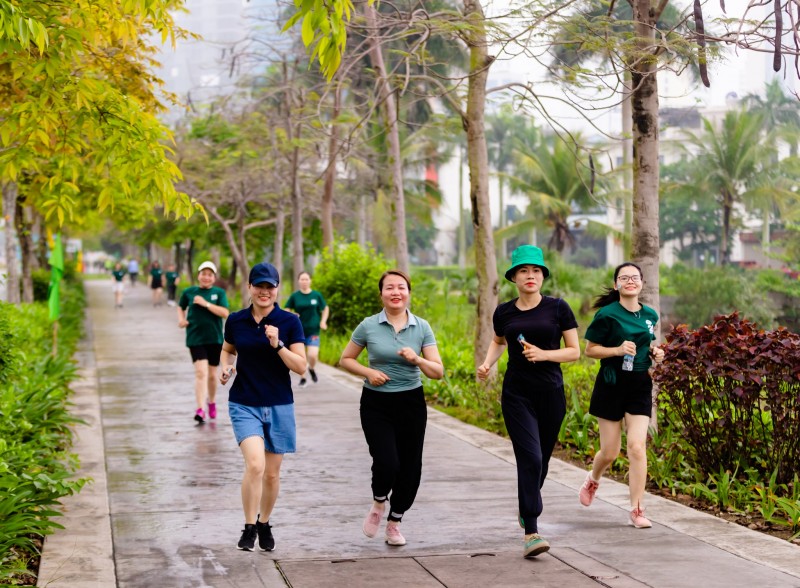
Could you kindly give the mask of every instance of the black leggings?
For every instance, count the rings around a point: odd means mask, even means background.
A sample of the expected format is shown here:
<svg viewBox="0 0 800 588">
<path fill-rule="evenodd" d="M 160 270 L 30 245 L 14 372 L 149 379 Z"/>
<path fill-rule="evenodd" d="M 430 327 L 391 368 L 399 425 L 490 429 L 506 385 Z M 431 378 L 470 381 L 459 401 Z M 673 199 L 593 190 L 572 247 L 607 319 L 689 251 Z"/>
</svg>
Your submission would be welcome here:
<svg viewBox="0 0 800 588">
<path fill-rule="evenodd" d="M 525 524 L 525 534 L 538 533 L 538 518 L 543 510 L 541 488 L 547 475 L 549 460 L 558 437 L 558 433 L 566 412 L 566 400 L 562 386 L 556 389 L 538 389 L 530 384 L 524 391 L 505 385 L 501 400 L 502 410 L 507 430 L 512 443 L 517 465 L 519 513 Z"/>
<path fill-rule="evenodd" d="M 427 410 L 422 387 L 402 392 L 378 392 L 365 387 L 362 392 L 360 411 L 361 423 L 373 462 L 372 467 L 372 490 L 374 499 L 381 499 L 391 494 L 389 520 L 400 521 L 403 515 L 413 504 L 421 479 L 422 456 L 427 416 Z"/>
</svg>

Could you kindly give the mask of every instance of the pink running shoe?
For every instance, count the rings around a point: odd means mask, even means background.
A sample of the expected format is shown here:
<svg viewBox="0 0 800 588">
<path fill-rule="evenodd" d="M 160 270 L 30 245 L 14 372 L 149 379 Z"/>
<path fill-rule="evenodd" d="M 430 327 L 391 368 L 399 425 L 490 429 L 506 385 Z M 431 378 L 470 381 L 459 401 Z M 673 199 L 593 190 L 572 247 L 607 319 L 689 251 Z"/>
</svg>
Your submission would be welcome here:
<svg viewBox="0 0 800 588">
<path fill-rule="evenodd" d="M 592 477 L 591 472 L 589 472 L 583 484 L 580 489 L 579 494 L 580 503 L 586 507 L 590 506 L 595 496 L 595 494 L 599 486 L 599 482 L 595 481 Z"/>
<path fill-rule="evenodd" d="M 210 419 L 216 419 L 217 413 L 216 404 L 214 403 L 209 403 L 208 406 L 208 414 Z"/>
<path fill-rule="evenodd" d="M 385 539 L 386 543 L 392 546 L 402 546 L 406 544 L 406 540 L 400 532 L 399 523 L 393 522 L 388 522 L 386 528 L 386 532 Z"/>
<path fill-rule="evenodd" d="M 652 528 L 652 523 L 644 515 L 644 510 L 637 503 L 637 507 L 631 510 L 630 515 L 630 523 L 636 528 Z"/>
<path fill-rule="evenodd" d="M 383 511 L 379 509 L 373 504 L 363 523 L 362 529 L 365 535 L 370 538 L 374 538 L 377 534 L 383 514 Z"/>
<path fill-rule="evenodd" d="M 197 424 L 203 424 L 205 420 L 205 412 L 201 409 L 197 409 L 194 419 L 199 423 Z"/>
</svg>

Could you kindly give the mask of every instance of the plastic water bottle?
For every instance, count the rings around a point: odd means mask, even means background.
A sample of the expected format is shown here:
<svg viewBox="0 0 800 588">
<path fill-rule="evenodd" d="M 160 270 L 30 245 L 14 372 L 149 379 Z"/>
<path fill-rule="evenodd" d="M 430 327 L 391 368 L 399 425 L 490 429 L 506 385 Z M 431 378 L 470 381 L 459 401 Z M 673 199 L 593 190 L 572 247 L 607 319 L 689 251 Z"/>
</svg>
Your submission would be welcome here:
<svg viewBox="0 0 800 588">
<path fill-rule="evenodd" d="M 633 371 L 634 355 L 626 354 L 623 356 L 622 369 L 624 371 Z"/>
</svg>

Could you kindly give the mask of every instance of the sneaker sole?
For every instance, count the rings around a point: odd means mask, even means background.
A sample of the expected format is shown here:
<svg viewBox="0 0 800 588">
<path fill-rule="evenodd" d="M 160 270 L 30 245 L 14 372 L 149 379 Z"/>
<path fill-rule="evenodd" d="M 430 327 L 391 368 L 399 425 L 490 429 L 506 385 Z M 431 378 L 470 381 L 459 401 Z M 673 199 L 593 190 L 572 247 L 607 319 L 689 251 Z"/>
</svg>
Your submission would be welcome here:
<svg viewBox="0 0 800 588">
<path fill-rule="evenodd" d="M 526 559 L 535 557 L 550 550 L 550 545 L 540 545 L 524 555 Z"/>
<path fill-rule="evenodd" d="M 374 533 L 370 534 L 365 527 L 362 526 L 362 531 L 365 536 L 371 539 L 375 538 L 377 535 L 377 528 L 376 531 Z"/>
<path fill-rule="evenodd" d="M 243 547 L 241 547 L 237 545 L 237 549 L 240 550 L 244 551 L 253 552 L 255 551 L 255 547 L 251 548 Z"/>
<path fill-rule="evenodd" d="M 258 549 L 259 551 L 266 552 L 270 552 L 275 551 L 275 547 L 273 546 L 272 548 L 264 549 L 266 548 L 261 548 L 259 544 Z"/>
<path fill-rule="evenodd" d="M 642 529 L 652 528 L 652 522 L 651 524 L 643 525 L 636 525 L 633 521 L 629 521 L 629 525 L 635 527 L 633 528 Z"/>
<path fill-rule="evenodd" d="M 386 539 L 385 542 L 387 545 L 394 546 L 405 546 L 407 542 L 403 541 L 402 543 L 394 542 L 389 541 L 391 540 Z"/>
</svg>

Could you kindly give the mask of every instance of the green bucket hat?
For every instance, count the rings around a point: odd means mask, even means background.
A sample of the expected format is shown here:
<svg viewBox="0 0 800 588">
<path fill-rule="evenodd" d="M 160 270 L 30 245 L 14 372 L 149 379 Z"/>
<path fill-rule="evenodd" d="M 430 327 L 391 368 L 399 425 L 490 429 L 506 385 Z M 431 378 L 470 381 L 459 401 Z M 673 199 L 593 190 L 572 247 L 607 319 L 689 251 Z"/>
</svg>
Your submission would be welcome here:
<svg viewBox="0 0 800 588">
<path fill-rule="evenodd" d="M 532 265 L 540 267 L 543 272 L 544 278 L 549 277 L 549 270 L 544 262 L 543 253 L 540 248 L 532 245 L 521 245 L 512 252 L 511 265 L 505 273 L 505 278 L 509 281 L 513 282 L 514 274 L 519 267 L 525 265 Z"/>
</svg>

